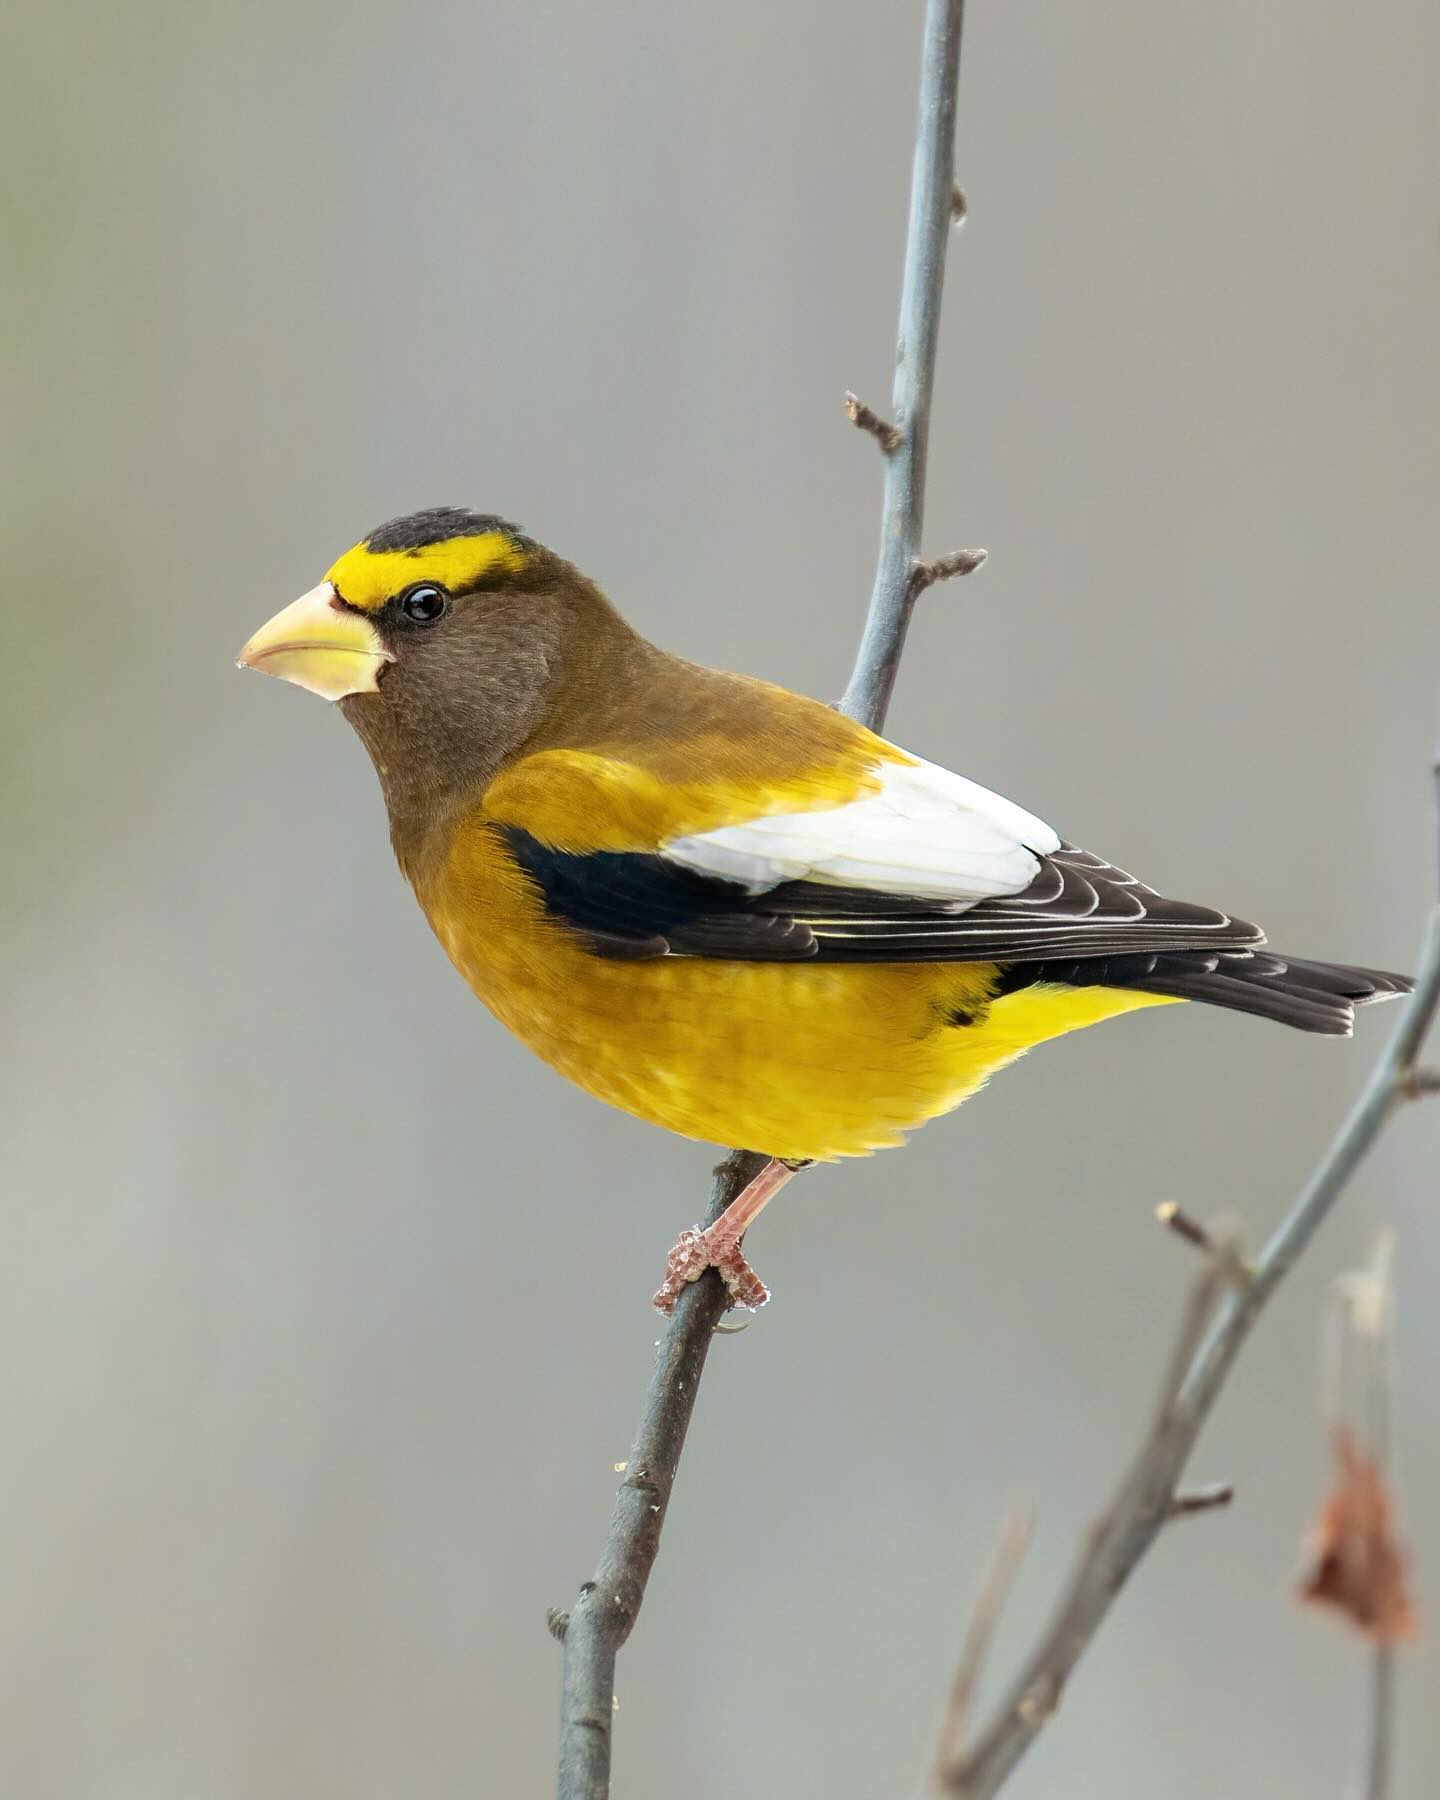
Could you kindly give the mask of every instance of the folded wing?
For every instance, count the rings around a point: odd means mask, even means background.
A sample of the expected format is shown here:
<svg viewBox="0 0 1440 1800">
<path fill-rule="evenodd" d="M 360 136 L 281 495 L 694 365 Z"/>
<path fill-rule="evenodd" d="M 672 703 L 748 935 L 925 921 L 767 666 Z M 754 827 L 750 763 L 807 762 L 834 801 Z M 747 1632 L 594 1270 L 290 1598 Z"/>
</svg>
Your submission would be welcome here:
<svg viewBox="0 0 1440 1800">
<path fill-rule="evenodd" d="M 561 852 L 514 827 L 503 828 L 513 855 L 543 890 L 549 910 L 589 936 L 599 953 L 630 956 L 683 955 L 746 960 L 903 961 L 1034 961 L 1201 949 L 1238 949 L 1264 941 L 1258 928 L 1215 909 L 1167 899 L 1107 861 L 1063 843 L 1046 823 L 980 786 L 928 763 L 910 763 L 885 770 L 879 792 L 843 806 L 770 815 L 664 843 L 657 852 Z"/>
<path fill-rule="evenodd" d="M 673 838 L 661 847 L 664 860 L 698 874 L 729 882 L 757 895 L 789 882 L 806 881 L 964 908 L 986 897 L 1014 894 L 1030 886 L 1039 871 L 1041 857 L 1061 847 L 1053 828 L 1008 800 L 936 765 L 913 760 L 880 767 L 877 792 L 842 806 L 767 815 L 692 836 Z"/>
</svg>

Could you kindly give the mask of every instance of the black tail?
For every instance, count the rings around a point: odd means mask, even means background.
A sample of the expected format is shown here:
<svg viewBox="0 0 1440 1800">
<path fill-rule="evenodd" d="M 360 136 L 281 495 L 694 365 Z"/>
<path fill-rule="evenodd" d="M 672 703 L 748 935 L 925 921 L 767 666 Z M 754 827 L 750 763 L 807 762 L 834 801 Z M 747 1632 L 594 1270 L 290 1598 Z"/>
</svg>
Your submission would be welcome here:
<svg viewBox="0 0 1440 1800">
<path fill-rule="evenodd" d="M 1181 966 L 1192 959 L 1181 956 L 1161 958 L 1154 977 L 1132 983 L 1143 990 L 1198 1001 L 1264 1017 L 1301 1029 L 1337 1037 L 1352 1034 L 1355 1006 L 1407 994 L 1414 984 L 1406 977 L 1373 970 L 1293 959 L 1262 951 L 1249 954 L 1194 958 L 1191 967 L 1164 968 L 1166 962 Z"/>
<path fill-rule="evenodd" d="M 1184 952 L 1087 958 L 1049 963 L 1016 964 L 1006 971 L 1008 988 L 1043 981 L 1075 986 L 1110 986 L 1205 1003 L 1271 1019 L 1302 1030 L 1333 1036 L 1350 1036 L 1356 1006 L 1409 993 L 1414 985 L 1408 977 L 1372 970 L 1288 958 L 1265 950 L 1229 952 Z"/>
</svg>

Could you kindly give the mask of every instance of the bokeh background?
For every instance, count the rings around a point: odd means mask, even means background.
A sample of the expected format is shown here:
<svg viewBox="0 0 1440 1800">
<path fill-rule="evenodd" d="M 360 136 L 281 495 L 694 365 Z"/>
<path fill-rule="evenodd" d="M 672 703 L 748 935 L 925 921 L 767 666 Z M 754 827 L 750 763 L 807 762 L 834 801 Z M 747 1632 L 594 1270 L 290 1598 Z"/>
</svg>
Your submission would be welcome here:
<svg viewBox="0 0 1440 1800">
<path fill-rule="evenodd" d="M 660 3 L 20 4 L 6 23 L 4 427 L 3 1209 L 0 1213 L 0 1791 L 16 1800 L 356 1800 L 541 1795 L 549 1789 L 559 1661 L 542 1619 L 592 1568 L 657 1334 L 646 1304 L 666 1246 L 701 1206 L 710 1156 L 599 1108 L 511 1044 L 455 980 L 391 865 L 373 773 L 339 717 L 307 696 L 233 671 L 240 640 L 380 518 L 430 502 L 467 502 L 513 515 L 596 574 L 642 629 L 684 654 L 834 696 L 842 686 L 873 568 L 877 454 L 842 418 L 841 390 L 888 399 L 921 6 Z M 1428 764 L 1440 711 L 1437 9 L 1427 0 L 1073 4 L 973 0 L 964 50 L 959 161 L 972 209 L 951 259 L 930 481 L 928 547 L 987 544 L 986 571 L 925 600 L 890 724 L 905 743 L 1002 789 L 1168 889 L 1234 905 L 1294 951 L 1409 967 L 1435 876 Z M 1150 1221 L 1161 1198 L 1267 1229 L 1312 1164 L 1389 1028 L 1373 1013 L 1347 1047 L 1200 1010 L 1133 1017 L 1041 1052 L 904 1151 L 799 1182 L 753 1240 L 776 1303 L 714 1356 L 647 1608 L 621 1670 L 616 1791 L 631 1800 L 913 1792 L 970 1601 L 1010 1499 L 1033 1496 L 1041 1528 L 995 1655 L 1011 1667 L 1144 1418 L 1191 1263 Z M 1440 1613 L 1440 1107 L 1403 1116 L 1256 1335 L 1193 1469 L 1240 1484 L 1235 1510 L 1174 1531 L 1142 1569 L 1012 1790 L 1018 1800 L 1341 1795 L 1358 1761 L 1364 1676 L 1357 1646 L 1291 1603 L 1298 1536 L 1324 1485 L 1314 1349 L 1328 1287 L 1389 1221 L 1399 1230 L 1398 1475 L 1424 1593 Z M 1422 1646 L 1402 1673 L 1399 1793 L 1440 1788 L 1437 1651 Z"/>
</svg>

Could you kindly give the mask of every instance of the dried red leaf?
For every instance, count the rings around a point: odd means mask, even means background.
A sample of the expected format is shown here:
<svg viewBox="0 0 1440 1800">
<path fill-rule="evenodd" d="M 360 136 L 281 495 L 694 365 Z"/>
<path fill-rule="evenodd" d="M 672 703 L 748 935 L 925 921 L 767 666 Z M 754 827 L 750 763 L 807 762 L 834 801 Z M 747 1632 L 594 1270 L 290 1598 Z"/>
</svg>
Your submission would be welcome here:
<svg viewBox="0 0 1440 1800">
<path fill-rule="evenodd" d="M 1333 1484 L 1321 1506 L 1307 1546 L 1307 1569 L 1300 1586 L 1301 1599 L 1338 1613 L 1378 1646 L 1407 1642 L 1418 1633 L 1418 1620 L 1408 1583 L 1406 1556 L 1394 1533 L 1394 1505 L 1378 1462 L 1358 1445 L 1348 1428 L 1340 1425 L 1334 1432 L 1335 1470 Z"/>
</svg>

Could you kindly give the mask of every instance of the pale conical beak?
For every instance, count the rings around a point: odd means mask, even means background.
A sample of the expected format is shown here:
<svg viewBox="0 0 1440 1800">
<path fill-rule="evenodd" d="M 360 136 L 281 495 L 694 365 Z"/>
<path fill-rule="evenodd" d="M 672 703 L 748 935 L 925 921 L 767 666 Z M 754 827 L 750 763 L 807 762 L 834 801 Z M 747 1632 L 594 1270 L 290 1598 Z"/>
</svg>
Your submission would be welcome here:
<svg viewBox="0 0 1440 1800">
<path fill-rule="evenodd" d="M 351 695 L 377 691 L 379 673 L 384 664 L 392 660 L 372 622 L 362 614 L 337 604 L 335 588 L 326 580 L 270 619 L 245 645 L 239 654 L 238 666 L 277 676 L 332 701 Z"/>
</svg>

